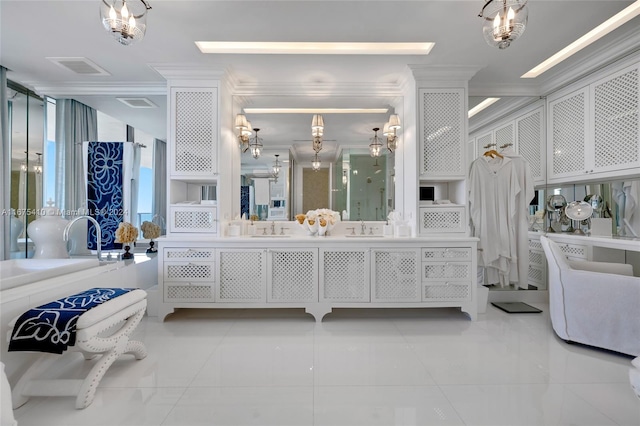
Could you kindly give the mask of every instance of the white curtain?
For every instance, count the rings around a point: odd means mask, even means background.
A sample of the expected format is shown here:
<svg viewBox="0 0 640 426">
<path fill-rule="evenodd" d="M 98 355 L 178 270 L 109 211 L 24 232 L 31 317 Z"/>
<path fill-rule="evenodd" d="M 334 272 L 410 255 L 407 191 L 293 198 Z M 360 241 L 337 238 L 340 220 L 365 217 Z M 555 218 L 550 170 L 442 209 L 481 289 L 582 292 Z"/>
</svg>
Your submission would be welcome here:
<svg viewBox="0 0 640 426">
<path fill-rule="evenodd" d="M 10 212 L 10 191 L 9 191 L 11 179 L 11 150 L 9 134 L 8 107 L 6 68 L 0 66 L 0 156 L 2 163 L 2 171 L 0 174 L 0 188 L 3 188 L 0 203 L 0 207 L 3 211 Z M 0 245 L 0 260 L 7 259 L 10 252 L 10 215 L 2 215 L 2 220 L 0 228 L 0 238 L 3 242 Z"/>
<path fill-rule="evenodd" d="M 153 179 L 152 208 L 152 213 L 154 218 L 163 218 L 154 220 L 152 221 L 161 227 L 162 234 L 165 234 L 166 230 L 166 225 L 165 221 L 167 209 L 166 187 L 167 171 L 166 148 L 166 142 L 158 139 L 154 139 L 153 166 L 153 170 L 154 174 Z"/>
<path fill-rule="evenodd" d="M 97 140 L 97 113 L 94 109 L 72 99 L 57 99 L 56 104 L 56 168 L 55 185 L 56 207 L 65 211 L 76 211 L 84 205 L 86 206 L 86 190 L 83 165 L 82 142 Z"/>
<path fill-rule="evenodd" d="M 141 146 L 136 143 L 130 143 L 132 146 L 132 165 L 130 185 L 130 195 L 131 199 L 130 208 L 130 222 L 133 226 L 138 227 L 142 224 L 138 222 L 138 215 L 137 217 L 138 209 L 139 183 L 141 156 Z"/>
</svg>

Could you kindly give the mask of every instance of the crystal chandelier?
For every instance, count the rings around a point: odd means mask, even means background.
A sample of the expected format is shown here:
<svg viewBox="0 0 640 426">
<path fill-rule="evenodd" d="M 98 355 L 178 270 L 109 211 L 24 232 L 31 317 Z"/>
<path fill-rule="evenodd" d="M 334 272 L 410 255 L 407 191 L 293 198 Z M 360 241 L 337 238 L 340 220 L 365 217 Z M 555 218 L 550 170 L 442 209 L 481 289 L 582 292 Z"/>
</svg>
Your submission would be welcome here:
<svg viewBox="0 0 640 426">
<path fill-rule="evenodd" d="M 383 145 L 379 137 L 378 138 L 377 131 L 381 130 L 378 128 L 373 128 L 374 133 L 374 137 L 372 139 L 371 137 L 371 142 L 369 146 L 369 149 L 371 157 L 377 157 L 381 155 L 381 152 Z"/>
<path fill-rule="evenodd" d="M 397 130 L 401 128 L 400 119 L 397 114 L 390 115 L 390 117 L 388 122 L 384 124 L 383 131 L 383 135 L 387 137 L 387 147 L 390 152 L 394 152 L 398 146 L 398 141 Z"/>
<path fill-rule="evenodd" d="M 126 46 L 136 43 L 144 37 L 146 30 L 147 11 L 152 7 L 144 0 L 105 0 L 101 0 L 100 11 L 101 20 L 105 30 L 111 34 L 119 43 Z"/>
<path fill-rule="evenodd" d="M 483 18 L 483 34 L 485 39 L 490 46 L 496 46 L 500 49 L 506 49 L 510 44 L 524 33 L 527 24 L 528 16 L 527 0 L 488 0 L 485 4 L 478 16 Z"/>
<path fill-rule="evenodd" d="M 324 123 L 322 115 L 318 114 L 314 114 L 312 121 L 312 138 L 313 136 L 312 146 L 313 150 L 317 153 L 322 150 L 322 139 L 324 128 Z"/>
<path fill-rule="evenodd" d="M 34 167 L 34 172 L 38 175 L 42 174 L 43 170 L 43 167 L 41 161 L 41 157 L 42 153 L 36 153 L 36 154 L 38 157 L 36 165 Z"/>
<path fill-rule="evenodd" d="M 311 162 L 312 168 L 314 171 L 318 171 L 320 169 L 321 163 L 319 159 L 318 160 L 318 156 L 317 152 L 314 156 L 314 160 Z"/>
<path fill-rule="evenodd" d="M 273 175 L 277 178 L 281 169 L 281 163 L 280 163 L 278 158 L 279 156 L 279 154 L 275 154 L 275 160 L 273 165 L 272 168 Z"/>
<path fill-rule="evenodd" d="M 249 148 L 250 138 L 251 134 L 251 123 L 247 120 L 245 115 L 241 114 L 237 114 L 235 121 L 235 127 L 238 131 L 238 145 L 242 153 L 246 152 Z"/>
<path fill-rule="evenodd" d="M 249 146 L 252 155 L 254 159 L 256 159 L 260 157 L 263 146 L 262 141 L 262 139 L 258 137 L 259 128 L 255 128 L 252 130 L 256 133 L 255 134 L 254 138 L 250 139 Z"/>
</svg>

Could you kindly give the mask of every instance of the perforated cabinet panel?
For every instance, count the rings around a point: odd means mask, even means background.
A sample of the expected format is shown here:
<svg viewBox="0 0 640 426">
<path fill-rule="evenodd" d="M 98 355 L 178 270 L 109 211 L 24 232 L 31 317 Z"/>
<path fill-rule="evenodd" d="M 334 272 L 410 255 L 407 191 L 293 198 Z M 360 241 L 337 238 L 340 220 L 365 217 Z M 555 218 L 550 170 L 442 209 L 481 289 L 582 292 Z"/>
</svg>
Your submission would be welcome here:
<svg viewBox="0 0 640 426">
<path fill-rule="evenodd" d="M 497 147 L 499 148 L 507 144 L 511 144 L 514 145 L 514 127 L 512 123 L 507 125 L 500 128 L 496 129 L 495 134 L 495 142 Z"/>
<path fill-rule="evenodd" d="M 217 300 L 223 302 L 249 302 L 253 301 L 266 302 L 266 254 L 264 250 L 245 250 L 231 251 L 219 251 L 219 287 L 217 296 Z"/>
<path fill-rule="evenodd" d="M 420 111 L 421 165 L 420 175 L 437 176 L 462 175 L 466 174 L 463 147 L 466 141 L 462 137 L 464 131 L 462 117 L 462 111 L 464 103 L 462 90 L 444 90 L 420 89 L 419 94 Z"/>
<path fill-rule="evenodd" d="M 419 263 L 419 250 L 414 250 L 382 251 L 372 250 L 372 263 L 373 275 L 375 282 L 372 297 L 377 302 L 406 300 L 418 301 L 422 298 L 419 289 L 419 280 L 417 272 Z"/>
<path fill-rule="evenodd" d="M 335 301 L 369 301 L 369 286 L 368 261 L 369 253 L 365 250 L 360 251 L 352 250 L 338 250 L 332 251 L 324 250 L 322 253 L 322 278 L 324 283 L 323 292 L 320 296 L 321 299 Z"/>
<path fill-rule="evenodd" d="M 423 285 L 424 292 L 423 297 L 423 301 L 456 300 L 468 300 L 471 296 L 471 291 L 470 284 L 466 282 L 436 282 Z"/>
<path fill-rule="evenodd" d="M 317 249 L 301 250 L 279 250 L 269 249 L 270 269 L 270 284 L 269 288 L 268 301 L 317 301 Z"/>
<path fill-rule="evenodd" d="M 539 179 L 544 179 L 543 173 L 542 154 L 543 141 L 542 136 L 542 109 L 540 109 L 522 118 L 517 121 L 517 129 L 518 151 L 521 156 L 529 163 L 532 176 L 534 180 Z"/>
<path fill-rule="evenodd" d="M 178 174 L 211 174 L 217 172 L 215 155 L 217 143 L 217 113 L 215 109 L 217 104 L 217 90 L 190 91 L 175 91 L 175 145 L 174 172 Z"/>
<path fill-rule="evenodd" d="M 583 172 L 585 169 L 585 141 L 586 99 L 587 93 L 584 89 L 577 93 L 551 104 L 551 120 L 553 152 L 553 163 L 552 174 L 557 175 L 575 172 Z"/>
<path fill-rule="evenodd" d="M 466 226 L 465 209 L 462 205 L 458 207 L 422 207 L 419 209 L 420 217 L 420 234 L 448 232 L 466 232 Z"/>
<path fill-rule="evenodd" d="M 595 168 L 600 169 L 625 165 L 638 165 L 640 160 L 638 156 L 639 132 L 639 94 L 638 69 L 634 68 L 607 81 L 595 85 L 594 94 L 595 129 Z"/>
</svg>

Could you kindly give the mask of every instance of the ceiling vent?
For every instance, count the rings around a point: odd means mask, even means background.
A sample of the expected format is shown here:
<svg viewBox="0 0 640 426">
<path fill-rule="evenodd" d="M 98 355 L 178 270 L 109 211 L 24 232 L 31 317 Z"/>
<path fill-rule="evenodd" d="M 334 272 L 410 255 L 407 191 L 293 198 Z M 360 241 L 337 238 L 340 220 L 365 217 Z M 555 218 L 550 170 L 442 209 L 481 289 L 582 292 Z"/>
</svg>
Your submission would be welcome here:
<svg viewBox="0 0 640 426">
<path fill-rule="evenodd" d="M 111 74 L 88 59 L 83 57 L 48 57 L 46 58 L 59 66 L 80 75 L 86 75 L 107 76 Z"/>
<path fill-rule="evenodd" d="M 119 97 L 116 99 L 123 103 L 132 108 L 156 108 L 157 106 L 148 99 L 143 97 L 129 97 L 125 98 Z"/>
</svg>

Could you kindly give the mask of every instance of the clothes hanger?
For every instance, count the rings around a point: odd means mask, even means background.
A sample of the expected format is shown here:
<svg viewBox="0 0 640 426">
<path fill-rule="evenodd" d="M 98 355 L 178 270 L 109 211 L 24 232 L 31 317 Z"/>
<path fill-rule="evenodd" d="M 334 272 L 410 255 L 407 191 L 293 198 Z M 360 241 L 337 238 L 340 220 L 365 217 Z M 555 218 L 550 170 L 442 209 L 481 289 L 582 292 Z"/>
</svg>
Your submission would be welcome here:
<svg viewBox="0 0 640 426">
<path fill-rule="evenodd" d="M 502 155 L 494 149 L 490 149 L 483 154 L 485 157 L 496 158 L 496 157 L 501 158 L 501 159 L 505 157 Z M 494 143 L 484 146 L 484 148 L 487 149 L 493 146 L 494 147 L 497 145 Z"/>
</svg>

